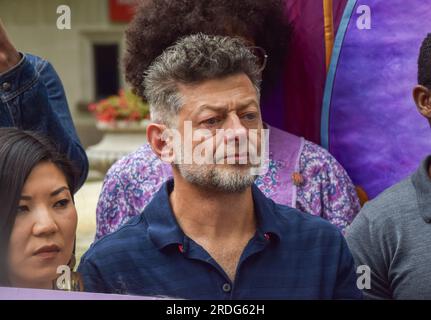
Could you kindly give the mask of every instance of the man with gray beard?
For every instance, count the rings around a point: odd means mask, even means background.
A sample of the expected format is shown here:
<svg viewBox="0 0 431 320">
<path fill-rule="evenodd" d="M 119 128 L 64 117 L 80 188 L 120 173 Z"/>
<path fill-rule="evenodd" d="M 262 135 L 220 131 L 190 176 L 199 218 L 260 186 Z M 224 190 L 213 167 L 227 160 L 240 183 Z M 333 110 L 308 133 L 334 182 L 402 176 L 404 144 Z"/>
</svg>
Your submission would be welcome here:
<svg viewBox="0 0 431 320">
<path fill-rule="evenodd" d="M 160 295 L 190 299 L 354 299 L 361 298 L 361 293 L 357 288 L 353 259 L 342 235 L 338 229 L 325 220 L 276 203 L 266 197 L 252 182 L 265 164 L 266 142 L 261 116 L 259 97 L 261 69 L 257 58 L 241 39 L 198 34 L 183 38 L 166 50 L 154 61 L 145 74 L 144 86 L 150 107 L 152 122 L 147 128 L 147 137 L 152 149 L 157 156 L 172 163 L 173 178 L 165 183 L 140 216 L 135 217 L 117 231 L 97 241 L 82 258 L 79 270 L 83 275 L 86 291 L 143 295 Z"/>
<path fill-rule="evenodd" d="M 163 151 L 174 156 L 173 165 L 183 178 L 193 185 L 197 185 L 204 189 L 219 190 L 226 192 L 241 193 L 251 186 L 259 174 L 263 174 L 267 171 L 268 155 L 269 134 L 267 129 L 261 128 L 258 133 L 255 129 L 245 130 L 241 128 L 236 130 L 228 129 L 217 129 L 215 137 L 209 129 L 203 128 L 194 130 L 194 139 L 191 133 L 193 125 L 191 121 L 183 121 L 189 130 L 184 136 L 184 143 L 181 139 L 182 135 L 175 129 L 177 139 L 166 145 L 172 146 Z M 196 140 L 199 147 L 188 148 L 188 159 L 185 155 L 185 145 L 193 146 L 192 139 Z M 173 130 L 168 128 L 165 140 L 174 139 L 168 136 Z M 170 162 L 170 158 L 166 159 L 162 155 L 161 159 Z"/>
</svg>

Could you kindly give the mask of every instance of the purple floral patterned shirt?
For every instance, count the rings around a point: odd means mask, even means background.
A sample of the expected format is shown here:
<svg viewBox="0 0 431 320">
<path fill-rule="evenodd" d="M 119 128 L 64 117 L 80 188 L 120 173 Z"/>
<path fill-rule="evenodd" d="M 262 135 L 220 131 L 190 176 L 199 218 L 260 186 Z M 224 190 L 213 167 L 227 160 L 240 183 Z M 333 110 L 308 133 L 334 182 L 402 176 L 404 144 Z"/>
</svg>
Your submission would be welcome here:
<svg viewBox="0 0 431 320">
<path fill-rule="evenodd" d="M 269 168 L 266 174 L 258 177 L 255 183 L 264 194 L 276 202 L 287 205 L 326 219 L 335 225 L 342 231 L 351 223 L 360 209 L 360 205 L 355 188 L 346 172 L 332 155 L 318 145 L 273 127 L 269 127 L 270 131 L 269 140 Z M 166 180 L 172 176 L 171 166 L 161 161 L 153 152 L 147 143 L 136 151 L 122 158 L 111 167 L 105 178 L 97 208 L 97 228 L 96 235 L 97 239 L 116 230 L 131 218 L 142 213 L 145 207 Z"/>
</svg>

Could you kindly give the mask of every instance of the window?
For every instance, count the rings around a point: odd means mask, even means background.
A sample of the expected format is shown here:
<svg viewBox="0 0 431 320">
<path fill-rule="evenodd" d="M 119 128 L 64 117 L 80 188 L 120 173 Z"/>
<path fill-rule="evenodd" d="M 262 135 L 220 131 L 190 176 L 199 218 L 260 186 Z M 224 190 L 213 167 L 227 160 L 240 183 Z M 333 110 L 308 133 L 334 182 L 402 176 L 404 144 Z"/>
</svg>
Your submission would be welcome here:
<svg viewBox="0 0 431 320">
<path fill-rule="evenodd" d="M 95 99 L 101 99 L 111 95 L 117 94 L 119 89 L 119 48 L 118 44 L 94 44 L 93 47 L 94 64 L 95 94 Z"/>
</svg>

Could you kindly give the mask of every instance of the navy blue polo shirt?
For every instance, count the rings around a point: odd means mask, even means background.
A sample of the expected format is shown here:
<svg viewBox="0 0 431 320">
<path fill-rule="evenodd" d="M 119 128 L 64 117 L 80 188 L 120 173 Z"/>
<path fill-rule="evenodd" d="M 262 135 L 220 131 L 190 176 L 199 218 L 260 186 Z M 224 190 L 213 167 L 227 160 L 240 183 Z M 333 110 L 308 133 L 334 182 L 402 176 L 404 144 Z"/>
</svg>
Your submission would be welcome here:
<svg viewBox="0 0 431 320">
<path fill-rule="evenodd" d="M 82 274 L 86 291 L 106 293 L 175 297 L 189 299 L 354 299 L 361 298 L 361 293 L 356 286 L 356 276 L 353 259 L 342 235 L 337 228 L 321 218 L 306 214 L 286 206 L 277 204 L 268 198 L 253 184 L 252 189 L 257 225 L 255 236 L 248 242 L 241 256 L 233 283 L 220 266 L 201 246 L 185 235 L 179 226 L 170 206 L 169 195 L 173 188 L 173 180 L 169 180 L 161 187 L 141 215 L 135 217 L 115 232 L 102 238 L 94 243 L 82 259 L 78 271 Z"/>
</svg>

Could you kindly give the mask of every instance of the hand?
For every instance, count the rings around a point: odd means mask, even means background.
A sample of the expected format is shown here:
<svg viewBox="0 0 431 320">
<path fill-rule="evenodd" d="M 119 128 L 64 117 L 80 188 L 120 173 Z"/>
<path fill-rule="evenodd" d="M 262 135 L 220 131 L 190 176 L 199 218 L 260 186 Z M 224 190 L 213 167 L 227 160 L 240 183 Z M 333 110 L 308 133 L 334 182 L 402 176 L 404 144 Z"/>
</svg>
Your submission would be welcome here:
<svg viewBox="0 0 431 320">
<path fill-rule="evenodd" d="M 19 52 L 18 52 L 10 41 L 6 33 L 6 31 L 0 18 L 0 73 L 3 73 L 9 70 L 19 63 L 21 59 Z"/>
</svg>

